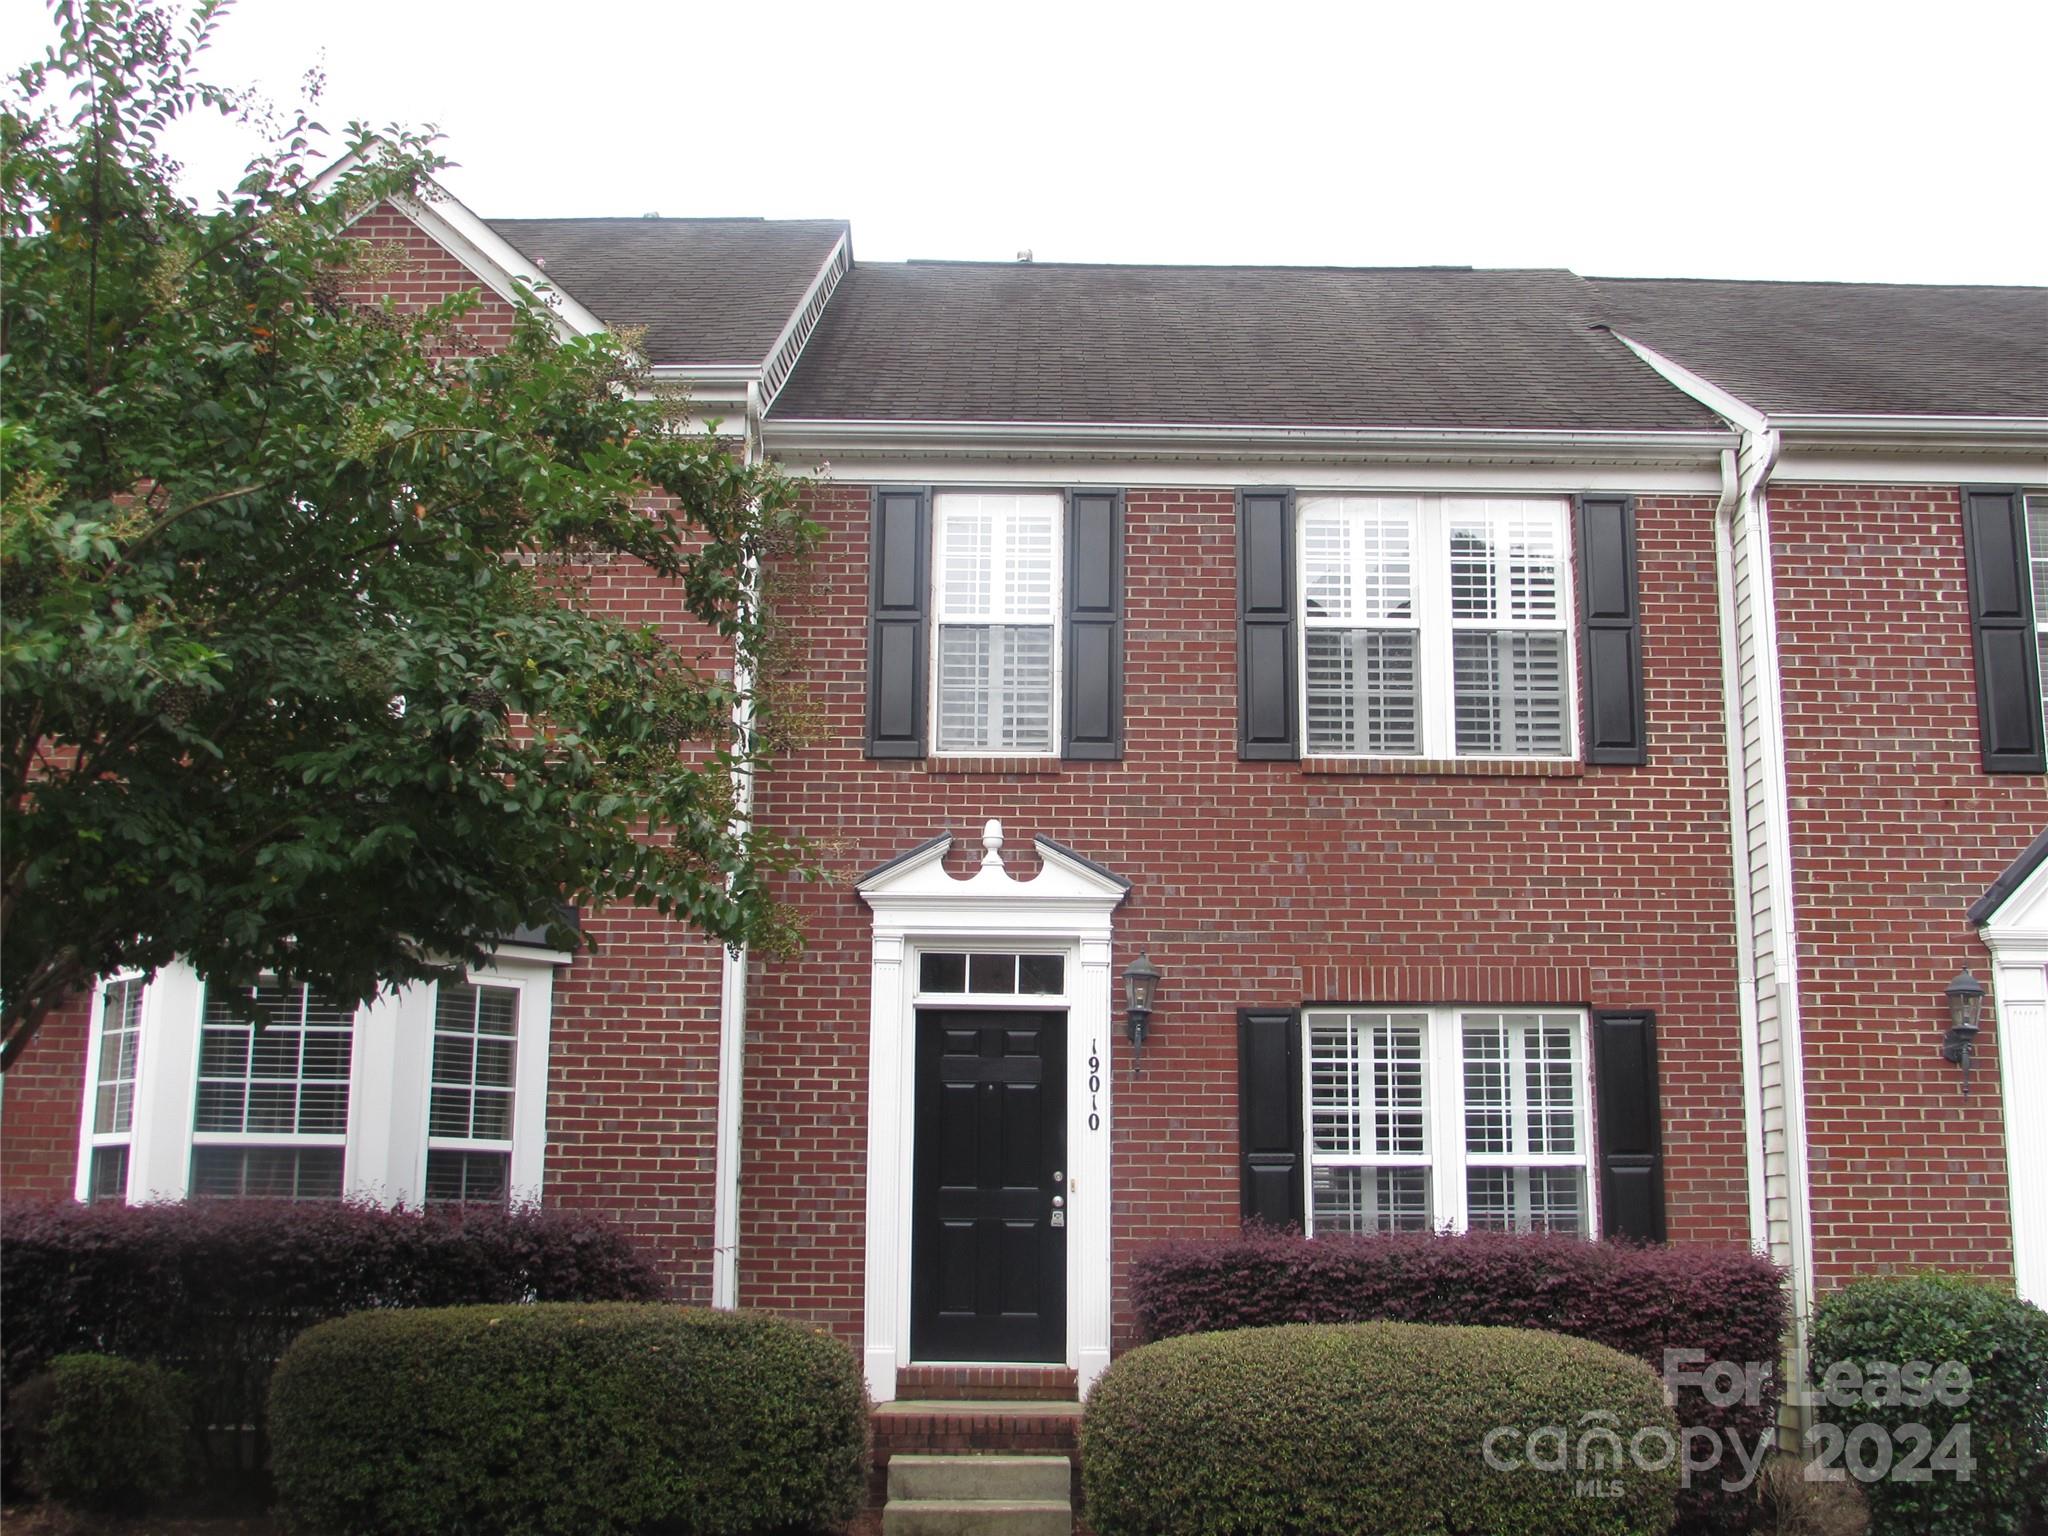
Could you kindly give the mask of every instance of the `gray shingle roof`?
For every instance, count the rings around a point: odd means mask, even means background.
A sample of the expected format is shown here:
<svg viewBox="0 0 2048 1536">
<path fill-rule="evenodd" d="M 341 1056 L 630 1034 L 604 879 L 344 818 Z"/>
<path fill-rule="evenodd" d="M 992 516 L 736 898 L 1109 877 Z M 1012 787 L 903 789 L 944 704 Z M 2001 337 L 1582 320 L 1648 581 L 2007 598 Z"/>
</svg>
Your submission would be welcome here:
<svg viewBox="0 0 2048 1536">
<path fill-rule="evenodd" d="M 778 419 L 1227 424 L 1372 427 L 1675 430 L 1715 428 L 1719 420 L 1645 368 L 1598 325 L 1589 285 L 1565 271 L 1183 267 L 915 262 L 856 266 L 843 281 L 770 415 Z"/>
<path fill-rule="evenodd" d="M 1589 279 L 1587 285 L 1615 327 L 1767 413 L 2048 416 L 2048 288 L 1961 287 L 1699 280 Z"/>
<path fill-rule="evenodd" d="M 488 219 L 491 228 L 528 257 L 542 263 L 546 275 L 611 327 L 645 326 L 644 354 L 656 365 L 761 364 L 835 244 L 849 229 L 844 221 L 743 218 Z"/>
</svg>

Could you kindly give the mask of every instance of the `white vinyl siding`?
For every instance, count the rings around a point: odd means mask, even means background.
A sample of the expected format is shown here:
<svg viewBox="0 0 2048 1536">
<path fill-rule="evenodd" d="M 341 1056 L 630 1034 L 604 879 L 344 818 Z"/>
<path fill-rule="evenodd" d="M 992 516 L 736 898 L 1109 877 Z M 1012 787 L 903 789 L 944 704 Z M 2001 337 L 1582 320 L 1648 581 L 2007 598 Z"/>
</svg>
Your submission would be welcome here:
<svg viewBox="0 0 2048 1536">
<path fill-rule="evenodd" d="M 1314 1010 L 1305 1015 L 1310 1231 L 1323 1233 L 1484 1228 L 1588 1234 L 1592 1231 L 1585 1020 L 1578 1012 L 1441 1009 Z"/>
<path fill-rule="evenodd" d="M 1310 496 L 1299 500 L 1298 563 L 1303 608 L 1303 716 L 1310 755 L 1410 757 L 1571 757 L 1576 753 L 1568 508 L 1557 499 Z"/>
<path fill-rule="evenodd" d="M 2037 666 L 2041 682 L 2044 716 L 2048 716 L 2048 495 L 2030 495 L 2025 498 L 2025 508 L 2028 555 L 2036 639 Z"/>
<path fill-rule="evenodd" d="M 1049 754 L 1055 751 L 1059 660 L 1061 497 L 1057 495 L 940 493 L 935 499 L 935 742 L 940 753 Z"/>
</svg>

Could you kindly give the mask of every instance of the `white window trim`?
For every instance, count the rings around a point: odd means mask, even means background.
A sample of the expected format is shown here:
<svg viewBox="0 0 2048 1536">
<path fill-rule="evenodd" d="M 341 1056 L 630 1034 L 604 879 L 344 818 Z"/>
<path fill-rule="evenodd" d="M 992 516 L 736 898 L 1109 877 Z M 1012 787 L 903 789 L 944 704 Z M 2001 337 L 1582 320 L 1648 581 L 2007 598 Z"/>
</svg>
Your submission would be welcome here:
<svg viewBox="0 0 2048 1536">
<path fill-rule="evenodd" d="M 1574 546 L 1576 531 L 1571 500 L 1555 496 L 1502 494 L 1444 495 L 1355 489 L 1323 491 L 1296 496 L 1292 556 L 1294 566 L 1296 705 L 1304 760 L 1353 761 L 1578 762 L 1580 754 L 1579 725 L 1580 693 Z M 1416 504 L 1413 595 L 1417 619 L 1411 626 L 1388 623 L 1316 624 L 1315 628 L 1413 630 L 1417 633 L 1418 717 L 1419 751 L 1408 753 L 1310 750 L 1307 638 L 1310 631 L 1306 577 L 1306 512 L 1320 504 L 1341 504 L 1356 500 L 1410 501 Z M 1563 710 L 1566 750 L 1557 754 L 1474 753 L 1457 751 L 1452 637 L 1460 628 L 1492 631 L 1560 632 L 1567 676 Z M 1449 509 L 1468 501 L 1529 501 L 1557 507 L 1560 517 L 1560 620 L 1555 624 L 1501 618 L 1485 623 L 1455 621 L 1451 614 Z"/>
<path fill-rule="evenodd" d="M 1064 495 L 1041 489 L 953 488 L 931 493 L 930 630 L 927 659 L 929 757 L 945 759 L 995 758 L 1029 760 L 1056 757 L 1061 753 L 1064 705 L 1066 508 Z M 1008 614 L 999 601 L 998 572 L 991 566 L 991 616 L 953 620 L 957 625 L 1048 627 L 1051 633 L 1050 683 L 1047 745 L 1042 748 L 941 748 L 941 635 L 948 622 L 944 598 L 945 526 L 940 504 L 952 497 L 1005 497 L 1051 501 L 1053 505 L 1049 619 L 1019 618 Z M 991 553 L 992 562 L 1000 561 L 1000 543 Z"/>
<path fill-rule="evenodd" d="M 133 1203 L 187 1198 L 193 1146 L 343 1147 L 343 1197 L 417 1207 L 424 1201 L 435 984 L 414 985 L 381 995 L 355 1012 L 346 1134 L 197 1133 L 194 1126 L 205 987 L 190 966 L 178 961 L 160 968 L 144 989 L 134 1111 L 129 1136 L 96 1136 L 92 1130 L 106 987 L 136 973 L 118 973 L 96 984 L 80 1115 L 75 1194 L 82 1201 L 89 1187 L 92 1147 L 127 1141 L 130 1150 L 126 1198 Z M 515 1205 L 539 1200 L 545 1176 L 548 1075 L 554 972 L 571 957 L 561 952 L 507 946 L 488 965 L 465 973 L 471 982 L 520 990 L 509 1197 Z"/>
<path fill-rule="evenodd" d="M 1357 1004 L 1303 1008 L 1298 1026 L 1301 1036 L 1303 1222 L 1309 1236 L 1315 1233 L 1314 1169 L 1318 1166 L 1428 1166 L 1430 1177 L 1430 1203 L 1436 1231 L 1469 1231 L 1467 1169 L 1475 1167 L 1566 1167 L 1580 1170 L 1584 1189 L 1585 1238 L 1600 1236 L 1596 1144 L 1590 1089 L 1590 1023 L 1586 1009 L 1559 1006 L 1490 1004 L 1417 1005 Z M 1424 1154 L 1408 1157 L 1361 1157 L 1318 1154 L 1314 1144 L 1313 1066 L 1310 1030 L 1317 1019 L 1379 1013 L 1424 1016 Z M 1465 1100 L 1462 1025 L 1467 1015 L 1539 1015 L 1574 1019 L 1573 1111 L 1579 1131 L 1579 1150 L 1573 1154 L 1469 1154 L 1465 1149 Z M 1514 1103 L 1521 1100 L 1520 1074 L 1509 1071 Z"/>
</svg>

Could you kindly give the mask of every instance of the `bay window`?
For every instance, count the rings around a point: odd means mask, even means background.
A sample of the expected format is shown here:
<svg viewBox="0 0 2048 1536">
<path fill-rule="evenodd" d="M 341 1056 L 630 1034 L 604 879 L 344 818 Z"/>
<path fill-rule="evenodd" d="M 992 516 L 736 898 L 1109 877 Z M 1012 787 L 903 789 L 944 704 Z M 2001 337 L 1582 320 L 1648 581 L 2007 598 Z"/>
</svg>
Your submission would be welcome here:
<svg viewBox="0 0 2048 1536">
<path fill-rule="evenodd" d="M 235 990 L 205 983 L 184 963 L 167 964 L 152 977 L 110 977 L 95 992 L 74 1192 L 80 1200 L 360 1198 L 402 1204 L 529 1201 L 539 1197 L 545 1156 L 548 1050 L 553 974 L 568 955 L 508 941 L 489 966 L 456 980 L 402 987 L 360 1007 L 345 1006 L 303 985 L 283 986 L 273 977 Z"/>
</svg>

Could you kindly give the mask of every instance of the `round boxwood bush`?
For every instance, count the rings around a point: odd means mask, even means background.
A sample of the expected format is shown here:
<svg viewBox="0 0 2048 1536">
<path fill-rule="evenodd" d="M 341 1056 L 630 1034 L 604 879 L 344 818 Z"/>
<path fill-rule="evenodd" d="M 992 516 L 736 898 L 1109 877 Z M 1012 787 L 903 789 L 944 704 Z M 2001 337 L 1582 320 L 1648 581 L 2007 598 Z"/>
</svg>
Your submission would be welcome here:
<svg viewBox="0 0 2048 1536">
<path fill-rule="evenodd" d="M 767 1315 L 617 1303 L 471 1307 L 362 1313 L 313 1327 L 291 1344 L 272 1377 L 269 1417 L 278 1505 L 291 1529 L 329 1536 L 454 1536 L 458 1533 L 593 1536 L 656 1530 L 682 1536 L 835 1528 L 855 1516 L 865 1496 L 867 1403 L 856 1361 L 845 1344 Z"/>
<path fill-rule="evenodd" d="M 1865 1483 L 1874 1532 L 1940 1536 L 1981 1536 L 2021 1532 L 2048 1513 L 2048 1313 L 1995 1284 L 1958 1275 L 1929 1274 L 1854 1281 L 1820 1300 L 1810 1353 L 1819 1419 L 1842 1432 L 1835 1465 Z M 1966 1452 L 1972 1465 L 1964 1476 L 1957 1452 Z M 1922 1480 L 1901 1473 L 1931 1473 Z"/>
<path fill-rule="evenodd" d="M 1286 1326 L 1184 1336 L 1130 1351 L 1111 1366 L 1088 1397 L 1082 1433 L 1086 1519 L 1099 1536 L 1284 1536 L 1369 1531 L 1380 1536 L 1657 1536 L 1671 1526 L 1679 1478 L 1676 1424 L 1650 1368 L 1602 1345 L 1529 1330 L 1365 1323 Z"/>
<path fill-rule="evenodd" d="M 187 1481 L 192 1462 L 190 1387 L 182 1377 L 152 1364 L 92 1353 L 70 1353 L 55 1358 L 46 1372 L 23 1384 L 12 1407 L 23 1434 L 29 1480 L 40 1492 L 70 1507 L 99 1512 L 142 1512 L 175 1492 Z"/>
</svg>

